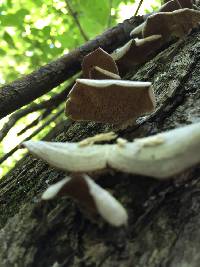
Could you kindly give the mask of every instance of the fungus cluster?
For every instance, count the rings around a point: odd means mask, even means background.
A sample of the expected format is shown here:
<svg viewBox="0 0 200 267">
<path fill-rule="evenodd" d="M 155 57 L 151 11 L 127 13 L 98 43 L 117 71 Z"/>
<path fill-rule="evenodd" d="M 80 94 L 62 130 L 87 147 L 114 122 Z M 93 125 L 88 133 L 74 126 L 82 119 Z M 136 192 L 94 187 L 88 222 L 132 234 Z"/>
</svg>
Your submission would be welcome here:
<svg viewBox="0 0 200 267">
<path fill-rule="evenodd" d="M 159 179 L 167 179 L 200 162 L 200 123 L 190 125 L 148 137 L 136 139 L 132 142 L 117 137 L 113 132 L 99 135 L 85 139 L 78 143 L 67 143 L 36 141 L 28 141 L 23 143 L 23 147 L 27 148 L 31 153 L 44 160 L 54 167 L 65 171 L 72 172 L 72 175 L 49 187 L 42 195 L 42 199 L 47 200 L 65 194 L 71 196 L 93 216 L 99 215 L 110 224 L 117 227 L 127 225 L 128 215 L 123 206 L 109 193 L 93 181 L 86 173 L 112 169 L 132 174 L 149 176 Z M 193 0 L 171 0 L 161 7 L 159 12 L 148 17 L 146 21 L 131 32 L 131 36 L 141 39 L 133 39 L 110 55 L 100 48 L 87 55 L 83 60 L 82 67 L 84 79 L 77 79 L 66 103 L 66 114 L 74 120 L 119 124 L 132 120 L 146 113 L 153 111 L 155 104 L 155 99 L 151 83 L 146 82 L 121 80 L 121 76 L 135 66 L 145 62 L 173 37 L 184 38 L 200 21 L 200 12 L 193 9 Z M 100 141 L 108 141 L 116 139 L 115 144 L 95 144 Z"/>
<path fill-rule="evenodd" d="M 112 133 L 101 134 L 75 143 L 68 143 L 37 141 L 27 141 L 23 143 L 23 147 L 27 148 L 31 153 L 44 160 L 51 165 L 59 169 L 73 173 L 72 177 L 68 177 L 49 187 L 42 195 L 42 199 L 47 200 L 65 194 L 69 195 L 77 201 L 92 215 L 100 214 L 108 223 L 114 226 L 118 226 L 125 225 L 127 221 L 127 214 L 121 204 L 105 190 L 99 186 L 84 173 L 92 173 L 99 171 L 112 169 L 127 173 L 148 176 L 163 180 L 173 176 L 200 162 L 200 123 L 196 123 L 188 126 L 183 127 L 148 137 L 136 139 L 135 141 L 131 142 L 121 138 L 117 139 L 115 144 L 96 144 L 94 142 L 111 140 L 117 137 Z"/>
<path fill-rule="evenodd" d="M 68 96 L 65 111 L 67 116 L 74 120 L 81 121 L 94 121 L 103 123 L 120 124 L 133 120 L 139 116 L 152 111 L 155 106 L 155 99 L 152 87 L 150 82 L 146 82 L 123 80 L 119 77 L 118 62 L 114 60 L 114 56 L 110 55 L 100 48 L 88 54 L 83 60 L 82 67 L 84 79 L 77 79 L 75 84 Z"/>
</svg>

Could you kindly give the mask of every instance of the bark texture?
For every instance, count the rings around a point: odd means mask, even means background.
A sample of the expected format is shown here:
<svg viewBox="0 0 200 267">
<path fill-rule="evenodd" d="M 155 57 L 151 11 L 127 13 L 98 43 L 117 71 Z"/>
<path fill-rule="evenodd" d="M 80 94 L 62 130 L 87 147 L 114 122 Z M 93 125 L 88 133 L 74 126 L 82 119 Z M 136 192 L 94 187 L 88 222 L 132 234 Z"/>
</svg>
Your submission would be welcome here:
<svg viewBox="0 0 200 267">
<path fill-rule="evenodd" d="M 123 204 L 127 208 L 129 215 L 129 223 L 127 229 L 114 229 L 103 223 L 98 226 L 86 218 L 73 201 L 65 197 L 45 203 L 40 202 L 40 196 L 48 185 L 64 177 L 64 173 L 50 167 L 40 160 L 28 155 L 19 163 L 14 170 L 0 182 L 0 267 L 50 267 L 62 266 L 85 267 L 93 266 L 118 267 L 154 267 L 158 266 L 183 267 L 200 267 L 200 179 L 200 166 L 196 166 L 178 175 L 171 180 L 160 182 L 146 177 L 129 175 L 115 172 L 100 175 L 97 181 L 104 187 L 109 189 Z M 134 80 L 152 81 L 157 99 L 157 109 L 154 114 L 142 121 L 138 125 L 119 132 L 120 136 L 131 140 L 135 137 L 147 136 L 159 132 L 199 121 L 200 115 L 200 78 L 199 74 L 200 64 L 200 32 L 193 32 L 189 37 L 172 45 L 164 50 L 152 60 L 137 70 L 127 74 L 126 78 Z M 53 139 L 61 141 L 77 141 L 100 132 L 109 131 L 110 126 L 91 123 L 72 123 L 56 133 Z"/>
</svg>

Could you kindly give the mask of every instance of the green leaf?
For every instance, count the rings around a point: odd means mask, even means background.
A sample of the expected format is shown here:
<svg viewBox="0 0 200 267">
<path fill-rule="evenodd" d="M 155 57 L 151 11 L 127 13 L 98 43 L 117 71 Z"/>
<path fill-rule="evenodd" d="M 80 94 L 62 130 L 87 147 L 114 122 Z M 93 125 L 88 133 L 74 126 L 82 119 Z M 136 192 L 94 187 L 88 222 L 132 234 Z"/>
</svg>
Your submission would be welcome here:
<svg viewBox="0 0 200 267">
<path fill-rule="evenodd" d="M 2 56 L 6 55 L 6 51 L 0 48 L 0 55 Z"/>
<path fill-rule="evenodd" d="M 81 21 L 84 17 L 84 20 L 88 19 L 88 24 L 90 24 L 93 20 L 93 23 L 97 23 L 103 26 L 105 26 L 107 22 L 108 18 L 109 13 L 110 15 L 110 10 L 109 1 L 107 0 L 100 0 L 102 1 L 97 0 L 93 0 L 91 5 L 91 0 L 83 0 L 85 1 L 80 1 L 80 7 L 82 11 L 82 15 L 81 13 L 79 17 Z"/>
<path fill-rule="evenodd" d="M 15 49 L 16 47 L 14 42 L 10 34 L 6 31 L 5 30 L 3 37 L 3 39 L 7 42 L 10 47 Z"/>
<path fill-rule="evenodd" d="M 56 36 L 56 40 L 58 40 L 61 44 L 63 48 L 72 49 L 74 46 L 74 39 L 71 38 L 69 34 L 65 32 L 66 33 L 64 33 L 61 35 Z"/>
<path fill-rule="evenodd" d="M 1 26 L 23 26 L 21 25 L 24 20 L 24 18 L 28 13 L 29 15 L 29 11 L 25 9 L 21 9 L 16 12 L 16 13 L 4 15 L 0 15 Z"/>
</svg>

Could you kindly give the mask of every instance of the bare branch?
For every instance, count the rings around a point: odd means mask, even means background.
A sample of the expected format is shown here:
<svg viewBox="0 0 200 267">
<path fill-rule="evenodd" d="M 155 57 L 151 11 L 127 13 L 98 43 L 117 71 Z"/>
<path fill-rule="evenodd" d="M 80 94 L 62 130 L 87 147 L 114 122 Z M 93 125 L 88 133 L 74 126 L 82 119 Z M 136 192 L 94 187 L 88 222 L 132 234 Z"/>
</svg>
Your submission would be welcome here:
<svg viewBox="0 0 200 267">
<path fill-rule="evenodd" d="M 82 36 L 85 41 L 87 42 L 89 39 L 83 29 L 80 23 L 76 12 L 74 12 L 74 11 L 70 4 L 70 1 L 66 0 L 65 0 L 67 7 L 68 10 L 70 15 L 72 16 Z"/>
<path fill-rule="evenodd" d="M 0 119 L 23 106 L 31 102 L 52 89 L 77 73 L 81 68 L 81 64 L 83 57 L 92 51 L 99 47 L 110 53 L 111 52 L 120 46 L 124 45 L 128 41 L 130 40 L 130 33 L 134 28 L 144 21 L 143 17 L 132 18 L 128 19 L 114 27 L 109 29 L 99 36 L 67 54 L 53 61 L 28 75 L 21 78 L 15 81 L 0 88 Z"/>
<path fill-rule="evenodd" d="M 52 109 L 56 107 L 67 98 L 67 96 L 72 87 L 74 83 L 74 81 L 72 81 L 63 91 L 54 96 L 50 99 L 42 102 L 40 104 L 36 104 L 34 103 L 27 107 L 19 110 L 10 116 L 9 120 L 5 123 L 3 127 L 0 131 L 0 141 L 2 141 L 5 136 L 6 136 L 10 129 L 14 126 L 17 121 L 28 114 L 29 114 L 36 111 L 44 109 L 48 109 L 46 110 Z"/>
<path fill-rule="evenodd" d="M 32 122 L 26 126 L 19 132 L 16 134 L 19 136 L 23 134 L 28 130 L 32 128 L 37 125 L 40 121 L 44 120 L 48 115 L 49 117 L 49 115 L 51 111 L 51 109 L 48 109 L 46 110 L 41 114 L 34 120 Z"/>
<path fill-rule="evenodd" d="M 47 126 L 57 118 L 63 113 L 64 113 L 64 108 L 63 108 L 61 109 L 57 112 L 57 113 L 52 116 L 43 124 L 39 127 L 29 136 L 22 141 L 23 142 L 28 140 L 32 138 L 36 135 Z M 10 151 L 1 158 L 0 159 L 0 164 L 1 164 L 8 158 L 14 154 L 19 148 L 19 145 L 21 144 L 19 144 L 16 146 Z"/>
</svg>

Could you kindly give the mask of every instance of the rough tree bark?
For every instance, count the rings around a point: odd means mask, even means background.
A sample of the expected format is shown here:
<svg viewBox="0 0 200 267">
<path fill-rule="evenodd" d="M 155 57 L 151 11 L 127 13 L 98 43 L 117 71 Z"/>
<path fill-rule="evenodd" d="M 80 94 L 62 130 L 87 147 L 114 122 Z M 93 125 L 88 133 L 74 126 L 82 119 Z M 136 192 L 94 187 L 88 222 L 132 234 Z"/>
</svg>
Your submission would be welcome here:
<svg viewBox="0 0 200 267">
<path fill-rule="evenodd" d="M 86 218 L 78 208 L 75 203 L 67 198 L 62 198 L 46 203 L 40 203 L 40 195 L 48 185 L 64 177 L 63 173 L 48 166 L 43 162 L 28 155 L 0 182 L 0 267 L 15 267 L 84 266 L 126 267 L 131 266 L 151 267 L 160 266 L 167 266 L 196 267 L 200 266 L 200 179 L 200 166 L 196 166 L 178 175 L 169 181 L 161 182 L 145 177 L 129 175 L 121 173 L 113 173 L 101 175 L 98 180 L 101 185 L 111 190 L 127 209 L 129 214 L 129 224 L 127 229 L 113 229 L 104 224 L 99 227 Z M 147 136 L 161 131 L 178 127 L 198 121 L 200 116 L 200 80 L 199 76 L 200 60 L 200 31 L 192 33 L 189 37 L 172 45 L 164 50 L 152 60 L 137 70 L 127 74 L 126 78 L 134 80 L 152 81 L 154 86 L 158 104 L 156 112 L 137 127 L 130 127 L 126 130 L 120 132 L 120 136 L 131 140 L 135 137 Z M 64 141 L 77 141 L 100 132 L 109 131 L 109 126 L 92 123 L 72 123 L 56 133 L 55 140 Z"/>
</svg>

